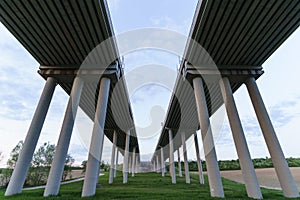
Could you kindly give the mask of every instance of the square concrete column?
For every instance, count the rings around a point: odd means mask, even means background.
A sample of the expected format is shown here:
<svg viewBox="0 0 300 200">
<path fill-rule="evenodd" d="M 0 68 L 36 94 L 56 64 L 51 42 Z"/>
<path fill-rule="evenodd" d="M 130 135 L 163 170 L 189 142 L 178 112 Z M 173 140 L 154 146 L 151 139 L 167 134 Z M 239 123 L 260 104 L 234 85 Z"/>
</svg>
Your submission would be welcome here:
<svg viewBox="0 0 300 200">
<path fill-rule="evenodd" d="M 282 150 L 271 121 L 267 111 L 260 93 L 254 78 L 249 78 L 246 82 L 246 86 L 248 90 L 255 112 L 257 117 L 270 154 L 272 159 L 273 164 L 285 197 L 289 197 L 294 198 L 299 197 L 299 191 L 293 177 L 292 176 Z"/>
<path fill-rule="evenodd" d="M 36 146 L 43 126 L 49 107 L 53 94 L 55 89 L 56 83 L 55 79 L 51 77 L 48 77 L 39 101 L 28 131 L 22 148 L 17 162 L 5 193 L 5 196 L 21 193 L 23 185 L 25 181 L 26 177 Z"/>
<path fill-rule="evenodd" d="M 81 78 L 77 76 L 74 80 L 71 92 L 66 110 L 65 115 L 62 126 L 58 142 L 56 146 L 54 158 L 51 167 L 46 186 L 44 193 L 44 196 L 57 195 L 59 191 L 60 184 L 64 168 L 66 158 L 69 146 L 73 128 L 74 124 L 75 118 L 79 104 L 83 86 L 84 82 Z"/>
<path fill-rule="evenodd" d="M 181 134 L 182 143 L 183 149 L 184 161 L 185 175 L 186 183 L 189 184 L 190 184 L 190 179 L 189 168 L 187 155 L 186 140 L 185 136 L 185 132 L 182 131 Z"/>
<path fill-rule="evenodd" d="M 117 177 L 118 163 L 119 155 L 119 151 L 117 146 L 115 146 L 116 150 L 116 156 L 115 167 L 114 174 L 114 178 Z"/>
<path fill-rule="evenodd" d="M 112 146 L 111 161 L 110 169 L 109 180 L 109 184 L 112 184 L 113 182 L 114 175 L 114 171 L 116 171 L 115 167 L 114 163 L 115 165 L 115 154 L 117 139 L 117 133 L 118 132 L 114 131 L 113 136 L 113 142 Z"/>
<path fill-rule="evenodd" d="M 208 110 L 206 100 L 202 78 L 198 77 L 193 79 L 193 84 L 194 90 L 197 109 L 201 132 L 205 156 L 209 182 L 210 188 L 210 192 L 212 197 L 219 197 L 223 198 L 224 194 L 218 163 L 215 148 L 213 137 L 211 129 Z"/>
<path fill-rule="evenodd" d="M 178 169 L 179 177 L 180 177 L 184 176 L 182 174 L 181 162 L 180 155 L 180 148 L 178 148 L 177 153 L 178 165 Z"/>
<path fill-rule="evenodd" d="M 132 159 L 132 177 L 136 176 L 135 175 L 136 160 L 136 147 L 133 148 Z"/>
<path fill-rule="evenodd" d="M 248 196 L 248 197 L 256 199 L 262 199 L 262 196 L 256 174 L 253 165 L 244 133 L 238 113 L 235 102 L 233 96 L 229 80 L 227 77 L 223 77 L 220 81 L 220 85 L 223 98 L 228 117 L 232 132 L 234 141 L 239 159 L 239 161 Z"/>
<path fill-rule="evenodd" d="M 169 148 L 170 148 L 169 152 L 169 156 L 170 166 L 169 165 L 170 170 L 170 174 L 172 179 L 172 183 L 175 184 L 176 184 L 176 174 L 175 170 L 174 155 L 174 149 L 173 138 L 173 134 L 171 129 L 169 129 Z"/>
<path fill-rule="evenodd" d="M 199 180 L 200 184 L 204 184 L 204 178 L 203 173 L 201 160 L 200 155 L 199 146 L 198 141 L 197 134 L 195 131 L 194 136 L 194 141 L 196 153 L 197 162 L 198 168 Z"/>
<path fill-rule="evenodd" d="M 128 178 L 129 162 L 129 158 L 130 154 L 129 150 L 130 138 L 130 130 L 128 130 L 126 135 L 125 146 L 124 154 L 123 167 L 123 182 L 124 184 L 128 182 Z"/>
<path fill-rule="evenodd" d="M 165 170 L 164 155 L 163 148 L 162 147 L 160 148 L 161 154 L 161 167 L 162 177 L 166 176 L 165 175 Z"/>
<path fill-rule="evenodd" d="M 93 196 L 96 191 L 96 186 L 98 182 L 99 178 L 99 174 L 100 164 L 102 157 L 103 146 L 104 136 L 104 130 L 106 115 L 108 98 L 109 96 L 110 82 L 110 78 L 101 78 L 100 82 L 100 86 L 95 115 L 92 135 L 89 152 L 86 171 L 83 187 L 82 193 L 82 197 Z"/>
</svg>

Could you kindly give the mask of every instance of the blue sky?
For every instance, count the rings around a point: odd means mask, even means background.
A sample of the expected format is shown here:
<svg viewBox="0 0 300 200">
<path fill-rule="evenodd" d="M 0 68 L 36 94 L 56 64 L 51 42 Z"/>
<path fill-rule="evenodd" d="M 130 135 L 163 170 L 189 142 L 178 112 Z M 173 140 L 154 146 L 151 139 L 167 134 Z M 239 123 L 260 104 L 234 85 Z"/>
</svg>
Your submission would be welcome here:
<svg viewBox="0 0 300 200">
<path fill-rule="evenodd" d="M 6 29 L 1 23 L 0 26 L 0 132 L 1 136 L 0 150 L 5 154 L 0 166 L 4 165 L 11 149 L 16 145 L 18 141 L 24 139 L 45 81 L 36 73 L 39 65 L 32 57 Z M 258 84 L 284 152 L 286 156 L 300 157 L 299 148 L 297 143 L 300 139 L 298 131 L 300 122 L 300 93 L 298 81 L 300 72 L 299 59 L 300 30 L 298 29 L 263 65 L 265 74 L 258 80 Z M 168 0 L 152 1 L 130 0 L 108 0 L 115 33 L 123 34 L 129 31 L 150 27 L 161 28 L 177 32 L 187 37 L 197 1 L 175 1 Z M 170 88 L 154 83 L 150 83 L 135 90 L 130 97 L 136 125 L 144 130 L 152 124 L 153 118 L 156 124 L 164 120 L 171 93 Z M 256 119 L 246 90 L 243 85 L 234 95 L 252 157 L 265 157 L 269 155 Z M 153 49 L 141 49 L 124 56 L 126 74 L 129 76 L 131 72 L 145 65 L 160 65 L 176 72 L 179 59 L 177 55 Z M 40 137 L 39 144 L 48 141 L 56 144 L 68 97 L 61 88 L 57 87 Z M 236 159 L 237 157 L 232 138 L 224 108 L 220 108 L 216 116 L 212 116 L 213 128 L 215 135 L 217 155 L 219 159 Z M 75 158 L 78 163 L 87 158 L 87 150 L 89 142 L 88 137 L 82 138 L 80 133 L 83 127 L 87 133 L 91 133 L 92 123 L 79 109 L 69 151 Z M 148 159 L 155 148 L 160 131 L 160 123 L 154 127 L 154 132 L 138 132 L 142 155 L 142 159 Z M 111 144 L 106 140 L 103 155 L 103 160 L 110 161 Z M 188 139 L 188 153 L 189 159 L 195 159 L 193 141 Z M 170 73 L 168 78 L 174 82 L 176 73 Z M 224 116 L 221 120 L 217 116 Z"/>
</svg>

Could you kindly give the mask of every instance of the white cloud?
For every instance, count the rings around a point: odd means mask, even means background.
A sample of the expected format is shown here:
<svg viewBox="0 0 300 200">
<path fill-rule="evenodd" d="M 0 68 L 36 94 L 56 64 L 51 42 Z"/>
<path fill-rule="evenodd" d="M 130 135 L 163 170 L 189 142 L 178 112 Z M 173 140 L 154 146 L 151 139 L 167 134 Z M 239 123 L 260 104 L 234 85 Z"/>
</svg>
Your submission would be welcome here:
<svg viewBox="0 0 300 200">
<path fill-rule="evenodd" d="M 0 167 L 5 167 L 8 158 L 11 151 L 20 140 L 24 140 L 26 136 L 31 120 L 19 120 L 4 118 L 0 117 L 0 122 L 6 125 L 0 127 L 1 145 L 0 151 L 5 155 L 0 163 Z M 83 160 L 87 160 L 88 156 L 87 157 L 90 143 L 91 129 L 88 127 L 93 125 L 90 120 L 85 116 L 84 118 L 81 114 L 79 110 L 79 115 L 77 115 L 76 121 L 74 127 L 69 149 L 69 153 L 75 158 L 75 164 L 80 165 Z M 60 117 L 56 115 L 57 118 L 47 116 L 45 123 L 41 132 L 37 147 L 45 142 L 49 142 L 56 145 L 58 140 L 64 113 L 61 113 Z M 105 137 L 102 159 L 106 162 L 110 161 L 111 147 L 111 142 Z M 79 120 L 83 120 L 81 119 L 85 118 L 85 122 L 90 121 L 90 122 L 80 125 Z M 53 113 L 49 110 L 50 116 L 54 114 Z"/>
<path fill-rule="evenodd" d="M 174 20 L 174 19 L 169 16 L 164 16 L 155 18 L 154 17 L 150 18 L 150 21 L 154 27 L 158 27 L 168 29 L 175 31 L 176 31 L 187 36 L 188 34 L 189 29 L 191 21 L 190 19 L 183 20 L 179 22 Z"/>
<path fill-rule="evenodd" d="M 5 164 L 5 159 L 18 141 L 24 139 L 45 81 L 37 74 L 38 64 L 14 37 L 0 23 L 0 108 L 0 121 L 1 149 L 6 156 L 0 165 Z M 300 28 L 284 44 L 264 65 L 266 72 L 258 81 L 260 89 L 275 126 L 278 137 L 286 156 L 299 157 L 298 143 L 300 135 L 297 131 L 300 123 L 299 111 L 300 105 L 298 81 L 300 72 L 298 67 Z M 255 129 L 259 129 L 258 124 L 254 124 L 251 120 L 256 118 L 244 85 L 235 95 L 238 108 L 244 127 L 252 157 L 264 157 L 269 154 L 260 131 L 254 133 Z M 56 144 L 60 130 L 67 101 L 67 95 L 61 89 L 57 88 L 38 144 L 48 141 Z M 140 90 L 134 97 L 136 101 L 132 104 L 134 112 L 139 113 L 135 117 L 138 125 L 147 126 L 150 122 L 150 111 L 153 105 L 168 105 L 169 95 L 163 96 L 167 92 L 162 92 L 157 88 L 146 88 Z M 70 151 L 78 162 L 87 158 L 87 152 L 89 147 L 92 123 L 80 125 L 77 119 L 71 141 Z M 216 138 L 218 158 L 223 159 L 229 159 L 236 158 L 236 153 L 228 123 L 216 120 L 213 124 L 216 128 L 213 133 L 222 133 Z M 165 53 L 157 52 L 150 57 L 148 52 L 127 56 L 126 64 L 130 70 L 137 66 L 156 63 L 173 68 L 178 64 L 178 59 L 173 55 L 167 57 Z M 187 35 L 190 27 L 190 19 L 176 21 L 170 16 L 166 15 L 161 17 L 152 17 L 150 21 L 154 27 L 165 28 Z M 159 136 L 157 134 L 147 141 L 139 140 L 141 152 L 146 152 L 142 158 L 150 158 Z M 111 143 L 105 138 L 102 160 L 110 161 Z M 188 141 L 189 159 L 195 159 L 193 141 L 192 136 Z M 108 0 L 111 11 L 120 9 L 121 0 Z M 292 106 L 279 103 L 288 100 L 296 102 Z M 86 116 L 79 114 L 78 119 L 89 121 Z M 199 142 L 201 146 L 201 138 L 198 133 Z M 84 138 L 78 137 L 84 133 Z M 202 150 L 201 156 L 204 158 Z"/>
<path fill-rule="evenodd" d="M 300 135 L 298 130 L 300 122 L 300 116 L 298 116 L 296 117 L 284 126 L 281 127 L 276 129 L 276 132 L 280 143 L 284 153 L 286 157 L 299 157 L 299 147 Z"/>
<path fill-rule="evenodd" d="M 35 106 L 37 99 L 42 87 L 43 79 L 37 75 L 38 64 L 24 49 L 21 45 L 6 29 L 1 23 L 0 26 L 0 38 L 1 36 L 0 45 L 0 92 L 0 105 L 1 107 L 0 116 L 9 118 L 14 119 L 29 119 Z"/>
<path fill-rule="evenodd" d="M 0 164 L 1 167 L 5 166 L 7 160 L 11 151 L 20 140 L 24 140 L 26 136 L 31 120 L 19 120 L 9 119 L 1 117 L 0 119 L 1 123 L 5 124 L 5 126 L 1 126 L 0 130 L 1 140 L 1 147 L 0 151 L 2 151 L 4 155 L 4 158 L 3 158 L 1 163 Z M 48 141 L 55 144 L 58 138 L 59 132 L 52 130 L 59 130 L 60 128 L 60 124 L 58 120 L 55 121 L 53 120 L 46 123 L 42 130 L 38 144 L 38 146 Z"/>
</svg>

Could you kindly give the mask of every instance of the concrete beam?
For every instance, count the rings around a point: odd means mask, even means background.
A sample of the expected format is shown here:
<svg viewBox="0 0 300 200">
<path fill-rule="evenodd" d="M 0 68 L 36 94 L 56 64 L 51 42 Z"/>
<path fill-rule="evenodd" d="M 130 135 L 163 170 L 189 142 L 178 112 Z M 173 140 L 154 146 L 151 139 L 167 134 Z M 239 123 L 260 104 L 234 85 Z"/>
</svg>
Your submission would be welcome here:
<svg viewBox="0 0 300 200">
<path fill-rule="evenodd" d="M 178 165 L 178 169 L 179 177 L 182 177 L 183 176 L 182 171 L 181 165 L 180 152 L 180 148 L 178 148 L 177 153 Z"/>
<path fill-rule="evenodd" d="M 129 161 L 128 173 L 130 174 L 132 171 L 132 154 L 133 153 L 129 152 L 129 159 L 128 163 Z"/>
<path fill-rule="evenodd" d="M 163 148 L 160 149 L 161 153 L 161 167 L 162 177 L 166 176 L 165 175 L 165 168 L 164 155 Z"/>
<path fill-rule="evenodd" d="M 99 94 L 97 102 L 97 106 L 95 114 L 94 124 L 89 152 L 85 177 L 82 193 L 82 197 L 93 196 L 96 191 L 96 186 L 98 182 L 99 176 L 100 163 L 102 159 L 103 144 L 104 138 L 104 128 L 106 116 L 108 98 L 109 94 L 110 84 L 110 79 L 106 78 L 101 78 Z"/>
<path fill-rule="evenodd" d="M 175 184 L 176 184 L 176 174 L 175 170 L 174 155 L 174 149 L 173 138 L 173 134 L 171 129 L 169 129 L 169 148 L 170 148 L 169 152 L 169 156 L 170 166 L 169 165 L 170 170 L 170 174 L 172 179 L 172 183 Z"/>
<path fill-rule="evenodd" d="M 132 159 L 132 177 L 136 176 L 135 175 L 136 161 L 136 147 L 133 148 Z"/>
<path fill-rule="evenodd" d="M 256 114 L 264 137 L 270 154 L 281 186 L 283 190 L 284 196 L 287 197 L 294 198 L 299 197 L 299 191 L 293 177 L 292 176 L 282 150 L 271 121 L 267 111 L 260 93 L 254 78 L 251 78 L 246 81 L 246 85 Z"/>
<path fill-rule="evenodd" d="M 197 134 L 195 131 L 194 136 L 194 141 L 196 153 L 197 162 L 198 168 L 199 180 L 200 184 L 204 184 L 204 178 L 203 173 L 201 160 L 200 155 L 199 146 L 198 141 Z"/>
<path fill-rule="evenodd" d="M 23 185 L 25 181 L 36 146 L 47 114 L 49 107 L 55 88 L 56 84 L 56 80 L 50 76 L 47 80 L 42 93 L 32 120 L 20 154 L 7 188 L 5 194 L 5 196 L 21 193 Z"/>
<path fill-rule="evenodd" d="M 115 146 L 116 150 L 116 156 L 115 167 L 114 174 L 114 178 L 117 177 L 118 163 L 119 155 L 119 151 L 117 146 Z"/>
<path fill-rule="evenodd" d="M 218 197 L 223 198 L 224 194 L 218 163 L 215 148 L 213 137 L 211 129 L 208 110 L 207 106 L 202 78 L 198 77 L 193 79 L 193 83 L 196 103 L 199 121 L 201 129 L 201 133 L 203 144 L 206 161 L 208 176 L 210 188 L 210 192 L 212 197 Z"/>
<path fill-rule="evenodd" d="M 129 156 L 130 152 L 129 152 L 130 136 L 130 130 L 128 130 L 126 135 L 125 146 L 124 156 L 123 165 L 123 182 L 124 184 L 128 182 L 128 178 L 129 162 Z"/>
<path fill-rule="evenodd" d="M 156 168 L 156 172 L 159 173 L 160 171 L 160 167 L 159 158 L 157 154 L 156 156 L 156 161 L 157 165 Z"/>
<path fill-rule="evenodd" d="M 244 133 L 238 113 L 235 102 L 233 96 L 229 80 L 227 77 L 223 77 L 220 81 L 220 85 L 223 98 L 228 117 L 232 132 L 234 141 L 239 159 L 240 164 L 243 177 L 246 187 L 248 197 L 256 199 L 262 199 L 262 196 L 256 174 L 253 165 Z"/>
<path fill-rule="evenodd" d="M 181 134 L 182 143 L 183 149 L 184 161 L 185 175 L 186 183 L 189 184 L 190 184 L 190 179 L 189 168 L 187 154 L 186 141 L 185 132 L 182 131 Z"/>
<path fill-rule="evenodd" d="M 115 166 L 115 153 L 117 141 L 117 133 L 118 132 L 114 131 L 113 136 L 113 142 L 112 146 L 111 161 L 110 169 L 109 180 L 109 184 L 112 184 L 113 182 L 114 175 L 114 171 L 116 171 Z"/>
<path fill-rule="evenodd" d="M 46 186 L 44 193 L 44 196 L 57 195 L 59 191 L 60 185 L 61 180 L 64 168 L 66 158 L 69 146 L 76 115 L 79 104 L 83 86 L 84 82 L 78 75 L 74 80 L 71 92 L 66 110 L 65 115 L 60 134 L 59 139 L 57 144 L 53 161 L 51 167 Z"/>
</svg>

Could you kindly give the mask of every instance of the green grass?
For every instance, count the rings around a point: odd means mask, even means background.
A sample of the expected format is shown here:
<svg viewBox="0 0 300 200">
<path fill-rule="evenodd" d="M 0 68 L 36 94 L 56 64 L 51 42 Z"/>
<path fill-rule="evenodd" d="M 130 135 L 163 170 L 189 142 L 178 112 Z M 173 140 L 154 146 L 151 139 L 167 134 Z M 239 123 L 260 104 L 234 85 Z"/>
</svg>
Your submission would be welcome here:
<svg viewBox="0 0 300 200">
<path fill-rule="evenodd" d="M 122 184 L 122 174 L 118 172 L 118 176 L 110 186 L 108 183 L 108 174 L 106 174 L 100 178 L 100 183 L 103 188 L 97 188 L 96 196 L 83 199 L 94 199 L 218 199 L 210 197 L 209 188 L 207 180 L 207 176 L 205 176 L 206 185 L 199 185 L 198 176 L 194 174 L 191 174 L 191 184 L 189 185 L 185 184 L 185 179 L 177 177 L 177 184 L 171 184 L 171 180 L 169 176 L 163 177 L 157 173 L 152 173 L 138 174 L 134 177 L 129 176 L 129 180 L 128 184 Z M 244 185 L 233 182 L 226 179 L 222 179 L 226 199 L 248 199 Z M 61 186 L 60 194 L 56 197 L 49 197 L 44 199 L 80 199 L 83 181 L 73 183 Z M 4 197 L 4 191 L 3 188 L 0 192 L 0 199 L 43 199 L 43 189 L 27 191 L 23 191 L 22 194 L 9 197 Z M 264 199 L 285 199 L 281 191 L 262 189 Z"/>
</svg>

